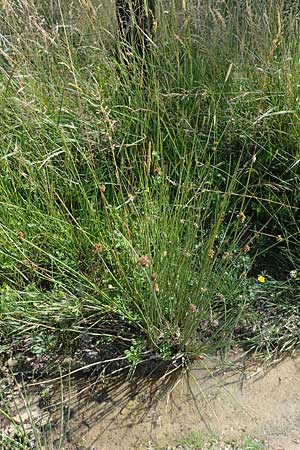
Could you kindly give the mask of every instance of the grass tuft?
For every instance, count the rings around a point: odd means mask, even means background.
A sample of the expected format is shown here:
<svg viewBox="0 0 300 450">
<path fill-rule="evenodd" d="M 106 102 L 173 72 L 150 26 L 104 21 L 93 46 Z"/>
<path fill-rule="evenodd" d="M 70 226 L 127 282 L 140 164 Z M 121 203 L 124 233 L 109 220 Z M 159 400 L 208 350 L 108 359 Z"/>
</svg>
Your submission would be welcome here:
<svg viewBox="0 0 300 450">
<path fill-rule="evenodd" d="M 75 8 L 70 2 L 17 1 L 15 6 L 8 0 L 1 6 L 0 107 L 2 141 L 0 159 L 0 352 L 7 361 L 18 351 L 39 361 L 47 354 L 52 361 L 69 354 L 73 359 L 87 339 L 95 346 L 100 346 L 99 360 L 124 359 L 131 374 L 150 357 L 177 367 L 203 354 L 237 345 L 274 352 L 292 351 L 298 349 L 299 247 L 299 143 L 298 110 L 299 12 L 296 6 L 287 11 L 284 1 L 275 4 L 268 0 L 242 5 L 214 1 L 202 4 L 192 3 L 158 8 L 158 28 L 148 53 L 125 62 L 116 57 L 113 20 L 90 2 L 82 2 Z"/>
</svg>

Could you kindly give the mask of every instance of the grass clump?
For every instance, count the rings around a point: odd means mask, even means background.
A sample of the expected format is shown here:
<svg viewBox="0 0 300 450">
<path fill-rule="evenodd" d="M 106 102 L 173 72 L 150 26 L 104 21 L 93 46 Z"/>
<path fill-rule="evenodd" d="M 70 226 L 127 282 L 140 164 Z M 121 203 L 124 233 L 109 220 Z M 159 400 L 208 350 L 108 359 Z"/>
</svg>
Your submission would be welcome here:
<svg viewBox="0 0 300 450">
<path fill-rule="evenodd" d="M 178 365 L 208 351 L 227 349 L 231 344 L 271 350 L 296 350 L 298 342 L 297 328 L 300 266 L 297 251 L 299 243 L 299 143 L 297 94 L 299 50 L 297 40 L 299 13 L 284 10 L 284 1 L 274 8 L 268 0 L 246 7 L 214 2 L 204 12 L 193 1 L 184 13 L 173 4 L 169 10 L 158 10 L 158 31 L 146 61 L 136 56 L 134 63 L 124 64 L 115 57 L 112 20 L 91 4 L 84 2 L 75 10 L 57 0 L 50 11 L 43 2 L 17 2 L 15 9 L 10 1 L 0 11 L 2 22 L 0 80 L 1 150 L 0 207 L 0 354 L 7 359 L 13 354 L 59 356 L 68 353 L 73 357 L 91 336 L 99 351 L 99 363 L 115 358 L 133 370 L 150 357 Z M 279 324 L 283 316 L 287 326 Z"/>
</svg>

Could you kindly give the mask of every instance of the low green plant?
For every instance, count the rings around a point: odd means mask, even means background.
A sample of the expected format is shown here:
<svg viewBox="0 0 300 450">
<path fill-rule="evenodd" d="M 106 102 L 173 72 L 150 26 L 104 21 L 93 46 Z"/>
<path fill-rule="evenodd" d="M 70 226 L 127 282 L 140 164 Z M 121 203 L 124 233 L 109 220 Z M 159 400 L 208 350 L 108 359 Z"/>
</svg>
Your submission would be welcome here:
<svg viewBox="0 0 300 450">
<path fill-rule="evenodd" d="M 237 440 L 223 440 L 216 437 L 208 436 L 201 433 L 194 432 L 196 433 L 192 433 L 182 440 L 181 443 L 176 446 L 161 447 L 150 445 L 149 450 L 204 450 L 208 449 L 213 450 L 263 450 L 266 448 L 259 440 L 248 437 Z"/>
<path fill-rule="evenodd" d="M 144 344 L 142 339 L 133 339 L 131 343 L 129 350 L 125 350 L 125 355 L 126 359 L 130 366 L 130 372 L 133 374 L 138 364 L 142 362 L 142 355 Z"/>
</svg>

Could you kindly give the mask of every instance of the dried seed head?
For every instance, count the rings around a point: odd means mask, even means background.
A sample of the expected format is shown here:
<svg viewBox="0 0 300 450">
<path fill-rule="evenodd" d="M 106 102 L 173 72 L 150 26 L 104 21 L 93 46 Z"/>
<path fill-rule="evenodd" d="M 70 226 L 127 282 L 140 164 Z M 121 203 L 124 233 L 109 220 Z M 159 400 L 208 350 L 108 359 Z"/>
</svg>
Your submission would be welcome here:
<svg viewBox="0 0 300 450">
<path fill-rule="evenodd" d="M 215 253 L 213 249 L 212 249 L 211 248 L 208 252 L 208 257 L 212 259 L 213 257 L 214 259 Z"/>
<path fill-rule="evenodd" d="M 151 275 L 151 279 L 152 281 L 156 281 L 157 279 L 157 274 L 153 272 Z"/>
<path fill-rule="evenodd" d="M 241 211 L 238 216 L 239 219 L 242 224 L 244 224 L 246 219 L 246 217 L 245 213 Z"/>
<path fill-rule="evenodd" d="M 139 262 L 141 266 L 141 267 L 145 268 L 149 266 L 149 261 L 150 263 L 148 256 L 146 255 L 144 255 L 139 258 Z"/>
<path fill-rule="evenodd" d="M 279 242 L 283 241 L 283 239 L 282 235 L 277 235 L 276 240 L 278 242 Z"/>
<path fill-rule="evenodd" d="M 188 309 L 190 313 L 196 313 L 197 309 L 196 305 L 194 304 L 190 304 Z"/>
<path fill-rule="evenodd" d="M 159 176 L 161 175 L 161 168 L 159 167 L 155 167 L 154 170 L 154 175 Z"/>
<path fill-rule="evenodd" d="M 24 237 L 24 233 L 20 230 L 19 229 L 16 233 L 17 238 L 20 240 L 22 240 Z"/>
<path fill-rule="evenodd" d="M 99 188 L 101 194 L 102 193 L 103 194 L 104 193 L 106 189 L 105 185 L 101 185 Z"/>
<path fill-rule="evenodd" d="M 245 244 L 242 249 L 242 252 L 245 254 L 249 253 L 251 251 L 251 247 L 247 244 Z"/>
<path fill-rule="evenodd" d="M 101 243 L 96 243 L 94 246 L 94 251 L 97 253 L 101 253 L 103 249 L 103 247 Z"/>
<path fill-rule="evenodd" d="M 155 292 L 159 292 L 160 289 L 158 284 L 156 283 L 153 284 L 153 289 Z"/>
</svg>

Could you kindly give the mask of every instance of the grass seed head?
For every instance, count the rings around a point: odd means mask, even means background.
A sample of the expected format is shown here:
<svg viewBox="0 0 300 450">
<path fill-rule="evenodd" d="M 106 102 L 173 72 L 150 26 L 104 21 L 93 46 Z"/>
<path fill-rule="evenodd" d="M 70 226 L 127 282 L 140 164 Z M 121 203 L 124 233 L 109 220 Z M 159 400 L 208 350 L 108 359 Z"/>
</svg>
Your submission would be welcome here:
<svg viewBox="0 0 300 450">
<path fill-rule="evenodd" d="M 17 238 L 21 241 L 24 237 L 24 233 L 20 230 L 19 229 L 16 233 Z"/>
<path fill-rule="evenodd" d="M 215 255 L 215 251 L 212 249 L 211 248 L 208 252 L 208 257 L 212 259 L 213 259 Z"/>
<path fill-rule="evenodd" d="M 158 283 L 154 283 L 153 286 L 154 293 L 155 292 L 159 292 L 160 289 Z"/>
<path fill-rule="evenodd" d="M 103 249 L 103 247 L 101 243 L 96 243 L 94 246 L 94 251 L 97 253 L 101 253 Z"/>
<path fill-rule="evenodd" d="M 193 314 L 197 312 L 197 308 L 196 305 L 191 303 L 188 308 L 189 312 Z"/>
<path fill-rule="evenodd" d="M 148 256 L 146 255 L 144 255 L 139 258 L 139 262 L 142 268 L 145 268 L 149 266 L 150 261 Z"/>
<path fill-rule="evenodd" d="M 239 219 L 242 224 L 244 224 L 246 219 L 246 217 L 245 213 L 241 211 L 238 216 Z"/>
<path fill-rule="evenodd" d="M 242 249 L 242 253 L 246 254 L 250 252 L 251 251 L 251 247 L 247 244 L 245 244 Z"/>
</svg>

